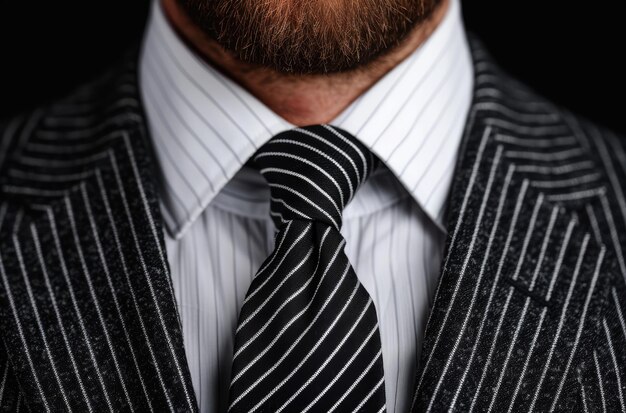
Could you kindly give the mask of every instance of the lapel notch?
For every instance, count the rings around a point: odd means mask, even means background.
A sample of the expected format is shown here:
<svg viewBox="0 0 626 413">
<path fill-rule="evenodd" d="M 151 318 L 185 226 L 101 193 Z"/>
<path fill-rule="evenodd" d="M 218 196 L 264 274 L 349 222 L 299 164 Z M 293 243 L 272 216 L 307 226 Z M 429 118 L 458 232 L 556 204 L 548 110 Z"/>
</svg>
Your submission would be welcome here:
<svg viewBox="0 0 626 413">
<path fill-rule="evenodd" d="M 451 196 L 449 234 L 441 277 L 425 335 L 420 371 L 417 377 L 413 411 L 552 411 L 571 407 L 576 370 L 598 332 L 600 305 L 609 294 L 609 286 L 616 273 L 614 252 L 595 235 L 588 211 L 602 211 L 602 198 L 606 192 L 603 179 L 574 133 L 558 115 L 558 111 L 500 73 L 477 44 L 473 44 L 476 70 L 475 94 Z"/>
<path fill-rule="evenodd" d="M 24 399 L 31 409 L 45 411 L 71 410 L 90 411 L 196 411 L 197 407 L 184 352 L 181 329 L 165 254 L 150 154 L 139 108 L 134 77 L 122 75 L 98 86 L 115 90 L 105 108 L 100 97 L 90 103 L 65 103 L 63 110 L 53 107 L 42 119 L 41 133 L 34 132 L 24 143 L 19 156 L 8 160 L 8 180 L 3 182 L 7 211 L 23 211 L 23 218 L 16 228 L 4 227 L 0 250 L 0 298 L 1 330 L 12 369 L 21 386 Z M 68 108 L 92 108 L 87 114 L 63 111 Z M 84 119 L 70 128 L 64 127 L 70 119 Z M 121 107 L 126 112 L 123 117 L 117 112 Z"/>
</svg>

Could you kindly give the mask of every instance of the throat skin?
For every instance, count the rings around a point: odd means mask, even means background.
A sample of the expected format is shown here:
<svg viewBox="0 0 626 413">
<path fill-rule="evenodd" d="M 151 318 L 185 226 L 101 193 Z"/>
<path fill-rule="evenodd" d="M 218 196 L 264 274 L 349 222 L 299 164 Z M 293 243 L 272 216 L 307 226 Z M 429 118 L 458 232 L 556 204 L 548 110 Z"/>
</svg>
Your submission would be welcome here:
<svg viewBox="0 0 626 413">
<path fill-rule="evenodd" d="M 329 123 L 381 78 L 415 51 L 419 46 L 425 42 L 442 20 L 449 7 L 450 0 L 443 0 L 428 19 L 416 26 L 400 44 L 369 64 L 350 72 L 326 74 L 306 75 L 283 74 L 267 67 L 251 65 L 236 58 L 196 26 L 176 0 L 160 0 L 166 17 L 179 36 L 207 62 L 243 87 L 278 115 L 293 125 L 300 126 Z"/>
</svg>

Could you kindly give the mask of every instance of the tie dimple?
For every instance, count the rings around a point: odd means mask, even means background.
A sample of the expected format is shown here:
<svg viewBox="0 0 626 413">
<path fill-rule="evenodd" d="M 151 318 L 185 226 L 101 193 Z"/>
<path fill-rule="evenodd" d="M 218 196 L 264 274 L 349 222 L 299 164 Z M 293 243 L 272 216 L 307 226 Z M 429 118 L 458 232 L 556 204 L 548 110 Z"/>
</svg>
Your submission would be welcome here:
<svg viewBox="0 0 626 413">
<path fill-rule="evenodd" d="M 359 281 L 344 251 L 345 241 L 340 233 L 342 211 L 377 164 L 375 157 L 356 139 L 338 128 L 324 125 L 296 129 L 282 133 L 273 138 L 258 151 L 254 159 L 269 184 L 271 192 L 271 215 L 278 229 L 275 248 L 253 278 L 241 308 L 235 338 L 229 397 L 229 412 L 381 412 L 385 410 L 385 393 L 381 343 L 376 312 L 372 299 Z"/>
<path fill-rule="evenodd" d="M 275 136 L 256 153 L 254 160 L 270 186 L 271 194 L 271 213 L 278 229 L 284 222 L 296 219 L 323 221 L 337 229 L 341 229 L 341 219 L 342 211 L 352 198 L 361 184 L 366 180 L 376 166 L 376 159 L 364 145 L 344 131 L 328 125 L 321 125 L 294 129 Z"/>
</svg>

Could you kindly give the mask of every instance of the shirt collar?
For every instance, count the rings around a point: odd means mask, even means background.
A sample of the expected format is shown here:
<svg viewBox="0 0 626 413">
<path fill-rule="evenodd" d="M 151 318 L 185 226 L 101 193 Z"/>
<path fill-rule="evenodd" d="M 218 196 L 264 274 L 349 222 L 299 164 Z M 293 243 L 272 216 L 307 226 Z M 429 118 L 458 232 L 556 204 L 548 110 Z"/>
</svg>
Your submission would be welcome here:
<svg viewBox="0 0 626 413">
<path fill-rule="evenodd" d="M 154 2 L 144 41 L 140 62 L 140 89 L 163 180 L 164 219 L 170 233 L 176 238 L 180 238 L 218 193 L 235 175 L 254 152 L 274 135 L 294 127 L 237 84 L 200 59 L 177 35 L 167 21 L 158 2 Z M 443 214 L 466 117 L 471 104 L 473 84 L 473 68 L 469 48 L 462 23 L 459 0 L 452 0 L 442 22 L 422 45 L 356 100 L 331 123 L 344 129 L 359 139 L 383 161 L 429 217 L 440 227 L 444 227 Z"/>
</svg>

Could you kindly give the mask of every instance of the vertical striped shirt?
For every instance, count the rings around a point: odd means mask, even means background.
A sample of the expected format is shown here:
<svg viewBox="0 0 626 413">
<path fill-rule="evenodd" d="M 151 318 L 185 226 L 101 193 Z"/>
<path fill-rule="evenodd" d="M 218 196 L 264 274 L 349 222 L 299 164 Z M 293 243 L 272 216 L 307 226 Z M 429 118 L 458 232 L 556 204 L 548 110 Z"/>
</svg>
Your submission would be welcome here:
<svg viewBox="0 0 626 413">
<path fill-rule="evenodd" d="M 241 87 L 202 60 L 179 39 L 155 1 L 146 32 L 140 64 L 141 92 L 161 173 L 161 208 L 165 224 L 167 252 L 183 329 L 186 353 L 198 402 L 202 412 L 226 411 L 234 337 L 239 310 L 253 276 L 273 248 L 275 228 L 269 214 L 269 188 L 258 172 L 243 165 L 260 146 L 276 134 L 294 127 Z M 371 295 L 377 311 L 381 335 L 388 412 L 403 412 L 409 409 L 422 336 L 436 284 L 445 236 L 445 208 L 462 132 L 472 96 L 473 68 L 457 0 L 453 0 L 442 22 L 425 43 L 363 94 L 332 122 L 358 138 L 384 162 L 359 191 L 344 212 L 342 233 L 346 239 L 346 253 L 363 285 Z"/>
</svg>

